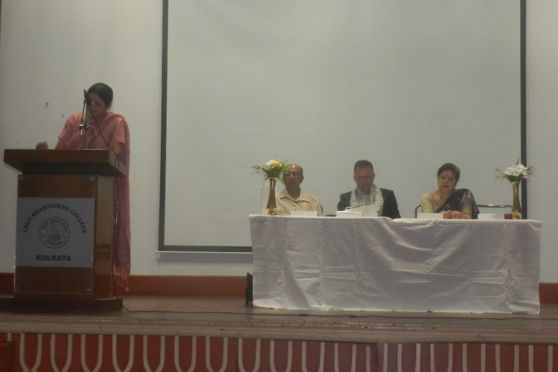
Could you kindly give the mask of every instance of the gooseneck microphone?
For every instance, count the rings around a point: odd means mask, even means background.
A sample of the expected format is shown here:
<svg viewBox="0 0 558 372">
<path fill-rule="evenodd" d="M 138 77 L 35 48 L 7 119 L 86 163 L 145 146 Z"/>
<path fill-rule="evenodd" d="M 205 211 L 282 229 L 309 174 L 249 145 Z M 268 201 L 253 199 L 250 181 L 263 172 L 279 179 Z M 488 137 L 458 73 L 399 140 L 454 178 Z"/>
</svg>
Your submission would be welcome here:
<svg viewBox="0 0 558 372">
<path fill-rule="evenodd" d="M 84 102 L 87 107 L 89 107 L 91 104 L 91 100 L 87 93 L 87 92 L 84 88 L 83 94 L 84 92 Z"/>
<path fill-rule="evenodd" d="M 103 127 L 99 121 L 95 113 L 91 108 L 92 101 L 88 94 L 86 90 L 84 90 L 84 96 L 81 120 L 81 123 L 79 124 L 80 134 L 83 138 L 81 149 L 86 149 L 88 144 L 88 131 L 92 129 L 99 135 L 107 148 L 107 149 L 113 153 L 118 161 L 120 161 L 119 154 L 115 153 L 112 148 L 110 144 L 105 137 L 103 133 Z"/>
<path fill-rule="evenodd" d="M 87 119 L 89 107 L 91 105 L 91 101 L 89 97 L 88 96 L 87 92 L 84 88 L 83 94 L 84 93 L 83 107 L 82 110 L 81 123 L 79 124 L 80 134 L 83 138 L 81 149 L 85 149 L 87 147 L 88 133 L 90 126 Z"/>
</svg>

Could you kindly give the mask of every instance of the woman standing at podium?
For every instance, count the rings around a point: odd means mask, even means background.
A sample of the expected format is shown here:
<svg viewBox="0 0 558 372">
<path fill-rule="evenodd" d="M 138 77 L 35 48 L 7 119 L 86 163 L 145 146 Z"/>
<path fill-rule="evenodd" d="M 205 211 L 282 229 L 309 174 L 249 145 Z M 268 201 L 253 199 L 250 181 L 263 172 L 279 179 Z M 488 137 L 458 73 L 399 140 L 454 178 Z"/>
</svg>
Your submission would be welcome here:
<svg viewBox="0 0 558 372">
<path fill-rule="evenodd" d="M 95 83 L 85 92 L 84 111 L 70 115 L 58 137 L 58 142 L 55 149 L 65 150 L 86 149 L 110 149 L 129 170 L 130 142 L 128 124 L 122 115 L 109 111 L 113 98 L 113 89 L 104 83 Z M 114 177 L 113 192 L 115 211 L 115 225 L 113 239 L 113 288 L 115 294 L 129 292 L 128 284 L 130 269 L 130 210 L 128 177 Z M 47 142 L 42 142 L 37 145 L 37 149 L 48 149 Z"/>
</svg>

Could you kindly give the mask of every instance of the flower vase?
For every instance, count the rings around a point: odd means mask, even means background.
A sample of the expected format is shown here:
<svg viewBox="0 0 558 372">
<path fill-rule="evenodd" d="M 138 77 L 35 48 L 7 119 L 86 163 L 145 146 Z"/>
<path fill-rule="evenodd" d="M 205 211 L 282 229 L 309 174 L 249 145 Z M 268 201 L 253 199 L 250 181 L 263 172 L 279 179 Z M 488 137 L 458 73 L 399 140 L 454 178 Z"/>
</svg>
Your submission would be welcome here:
<svg viewBox="0 0 558 372">
<path fill-rule="evenodd" d="M 512 196 L 512 207 L 511 209 L 512 219 L 522 219 L 522 214 L 520 200 L 519 193 L 519 189 L 520 181 L 511 181 L 513 195 Z"/>
<path fill-rule="evenodd" d="M 269 193 L 266 207 L 268 216 L 269 215 L 274 215 L 277 213 L 277 209 L 275 193 L 276 183 L 276 178 L 270 177 L 269 180 Z"/>
</svg>

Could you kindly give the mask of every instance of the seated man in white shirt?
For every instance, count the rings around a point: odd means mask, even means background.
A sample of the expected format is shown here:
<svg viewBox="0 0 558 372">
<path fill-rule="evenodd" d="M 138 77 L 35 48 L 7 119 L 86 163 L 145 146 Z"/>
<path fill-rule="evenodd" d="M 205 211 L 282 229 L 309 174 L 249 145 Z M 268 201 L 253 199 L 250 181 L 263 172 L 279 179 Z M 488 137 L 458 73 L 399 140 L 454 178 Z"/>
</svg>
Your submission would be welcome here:
<svg viewBox="0 0 558 372">
<path fill-rule="evenodd" d="M 276 194 L 277 212 L 278 215 L 290 215 L 297 211 L 315 211 L 317 215 L 323 215 L 323 208 L 319 201 L 316 197 L 301 190 L 300 185 L 304 181 L 303 168 L 297 164 L 287 164 L 285 167 L 285 172 L 283 176 L 283 180 L 285 185 L 285 189 L 279 193 Z"/>
</svg>

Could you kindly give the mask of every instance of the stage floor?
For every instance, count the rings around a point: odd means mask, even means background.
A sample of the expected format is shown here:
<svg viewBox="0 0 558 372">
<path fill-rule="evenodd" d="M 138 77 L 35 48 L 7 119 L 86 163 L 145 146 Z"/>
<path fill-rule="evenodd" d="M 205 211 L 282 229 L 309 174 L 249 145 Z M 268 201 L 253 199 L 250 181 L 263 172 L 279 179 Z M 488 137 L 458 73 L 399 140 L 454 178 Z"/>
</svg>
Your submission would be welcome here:
<svg viewBox="0 0 558 372">
<path fill-rule="evenodd" d="M 406 313 L 402 312 L 328 311 L 293 311 L 256 308 L 244 305 L 244 299 L 236 297 L 203 297 L 129 296 L 123 298 L 123 311 L 96 313 L 51 313 L 0 311 L 0 333 L 22 333 L 26 332 L 45 333 L 119 334 L 239 337 L 246 338 L 351 342 L 381 343 L 424 342 L 538 343 L 558 343 L 558 304 L 543 304 L 539 315 L 507 314 Z"/>
</svg>

